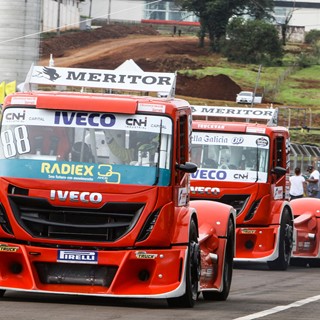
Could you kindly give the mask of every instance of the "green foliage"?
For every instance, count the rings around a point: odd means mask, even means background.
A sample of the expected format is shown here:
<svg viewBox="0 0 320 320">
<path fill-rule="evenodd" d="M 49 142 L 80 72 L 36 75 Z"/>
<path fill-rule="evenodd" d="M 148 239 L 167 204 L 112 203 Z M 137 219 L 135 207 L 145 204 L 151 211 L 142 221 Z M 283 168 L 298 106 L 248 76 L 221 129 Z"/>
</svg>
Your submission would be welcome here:
<svg viewBox="0 0 320 320">
<path fill-rule="evenodd" d="M 316 43 L 316 42 L 320 40 L 320 30 L 318 30 L 312 29 L 314 30 L 310 30 L 305 36 L 305 43 L 310 44 Z"/>
<path fill-rule="evenodd" d="M 228 40 L 226 40 L 222 46 L 222 53 L 231 61 L 243 63 L 262 63 L 266 65 L 276 64 L 281 59 L 283 55 L 281 42 L 280 42 L 276 28 L 269 23 L 259 20 L 245 20 L 241 18 L 235 18 L 230 22 L 227 30 L 228 36 Z"/>
<path fill-rule="evenodd" d="M 221 39 L 225 38 L 227 27 L 230 19 L 235 16 L 246 15 L 261 19 L 270 17 L 270 13 L 273 9 L 274 1 L 270 0 L 257 0 L 253 1 L 249 0 L 235 0 L 231 1 L 221 0 L 175 0 L 176 4 L 180 5 L 182 9 L 190 11 L 199 17 L 200 25 L 201 23 L 200 45 L 203 45 L 205 33 L 208 33 L 211 49 L 215 52 L 219 52 L 220 50 Z"/>
</svg>

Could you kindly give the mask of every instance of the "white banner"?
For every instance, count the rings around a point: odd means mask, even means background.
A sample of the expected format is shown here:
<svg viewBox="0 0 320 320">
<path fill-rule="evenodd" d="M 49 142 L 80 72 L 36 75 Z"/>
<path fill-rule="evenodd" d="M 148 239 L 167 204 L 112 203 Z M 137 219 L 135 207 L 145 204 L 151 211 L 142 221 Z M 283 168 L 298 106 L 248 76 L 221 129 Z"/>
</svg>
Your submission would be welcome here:
<svg viewBox="0 0 320 320">
<path fill-rule="evenodd" d="M 254 119 L 262 119 L 269 120 L 270 124 L 276 124 L 277 120 L 277 109 L 267 108 L 242 108 L 236 107 L 214 106 L 200 106 L 192 105 L 192 114 L 195 116 L 200 116 L 223 117 L 231 118 Z"/>
<path fill-rule="evenodd" d="M 80 87 L 97 88 L 123 90 L 159 92 L 167 92 L 169 96 L 171 93 L 172 95 L 175 84 L 175 73 L 145 72 L 132 68 L 125 71 L 123 67 L 115 70 L 87 69 L 77 68 L 65 68 L 53 67 L 33 66 L 30 71 L 26 83 L 41 85 L 60 86 L 69 86 Z"/>
</svg>

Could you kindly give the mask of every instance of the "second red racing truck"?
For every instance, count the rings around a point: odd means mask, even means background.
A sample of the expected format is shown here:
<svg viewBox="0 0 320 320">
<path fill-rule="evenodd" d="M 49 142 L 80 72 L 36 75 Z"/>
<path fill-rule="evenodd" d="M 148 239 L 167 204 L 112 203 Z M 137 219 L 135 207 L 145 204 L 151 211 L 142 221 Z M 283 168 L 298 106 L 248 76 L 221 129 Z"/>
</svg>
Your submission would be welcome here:
<svg viewBox="0 0 320 320">
<path fill-rule="evenodd" d="M 198 165 L 197 171 L 191 174 L 191 199 L 200 199 L 229 204 L 237 210 L 236 227 L 236 246 L 235 261 L 244 263 L 257 262 L 267 263 L 270 269 L 277 270 L 285 270 L 289 266 L 293 243 L 293 214 L 288 198 L 288 183 L 290 142 L 288 130 L 283 127 L 277 126 L 277 109 L 268 108 L 236 108 L 228 107 L 193 106 L 192 161 Z"/>
</svg>

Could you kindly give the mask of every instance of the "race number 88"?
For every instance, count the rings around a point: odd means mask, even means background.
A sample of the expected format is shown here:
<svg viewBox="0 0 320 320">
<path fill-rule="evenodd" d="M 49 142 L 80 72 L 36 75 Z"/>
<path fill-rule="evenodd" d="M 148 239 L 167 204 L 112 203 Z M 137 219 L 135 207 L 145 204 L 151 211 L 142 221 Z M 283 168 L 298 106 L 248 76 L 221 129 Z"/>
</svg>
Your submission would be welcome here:
<svg viewBox="0 0 320 320">
<path fill-rule="evenodd" d="M 14 128 L 14 130 L 7 130 L 1 133 L 1 140 L 3 145 L 4 155 L 7 158 L 16 156 L 17 153 L 21 154 L 25 153 L 30 152 L 31 148 L 30 147 L 30 143 L 28 138 L 28 134 L 25 126 L 21 126 Z"/>
</svg>

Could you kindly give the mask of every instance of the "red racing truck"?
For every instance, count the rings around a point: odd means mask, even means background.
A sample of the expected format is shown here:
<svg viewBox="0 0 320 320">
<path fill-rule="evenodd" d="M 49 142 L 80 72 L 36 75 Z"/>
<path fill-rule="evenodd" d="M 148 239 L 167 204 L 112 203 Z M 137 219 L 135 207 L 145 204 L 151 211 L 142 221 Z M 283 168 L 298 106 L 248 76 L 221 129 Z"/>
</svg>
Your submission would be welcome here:
<svg viewBox="0 0 320 320">
<path fill-rule="evenodd" d="M 6 290 L 113 297 L 148 298 L 165 298 L 170 306 L 192 307 L 200 294 L 207 300 L 226 300 L 230 290 L 235 242 L 235 211 L 231 206 L 204 201 L 189 201 L 190 173 L 196 171 L 196 165 L 190 162 L 191 136 L 191 106 L 185 101 L 173 98 L 176 74 L 143 72 L 131 59 L 114 70 L 79 69 L 33 66 L 28 74 L 23 91 L 7 96 L 2 109 L 0 155 L 0 296 L 4 295 Z M 168 98 L 133 95 L 138 91 L 168 92 Z M 44 91 L 47 85 L 54 86 L 54 91 Z M 113 93 L 124 89 L 127 94 Z M 70 88 L 83 88 L 77 92 Z"/>
<path fill-rule="evenodd" d="M 288 129 L 277 126 L 277 109 L 242 108 L 198 106 L 193 106 L 192 161 L 198 165 L 198 170 L 191 174 L 191 199 L 198 199 L 215 201 L 231 205 L 235 208 L 237 213 L 236 224 L 236 246 L 235 261 L 244 263 L 257 262 L 267 263 L 270 269 L 279 270 L 285 270 L 289 266 L 293 243 L 293 215 L 288 199 L 287 177 L 289 170 L 289 154 L 290 146 Z"/>
</svg>

